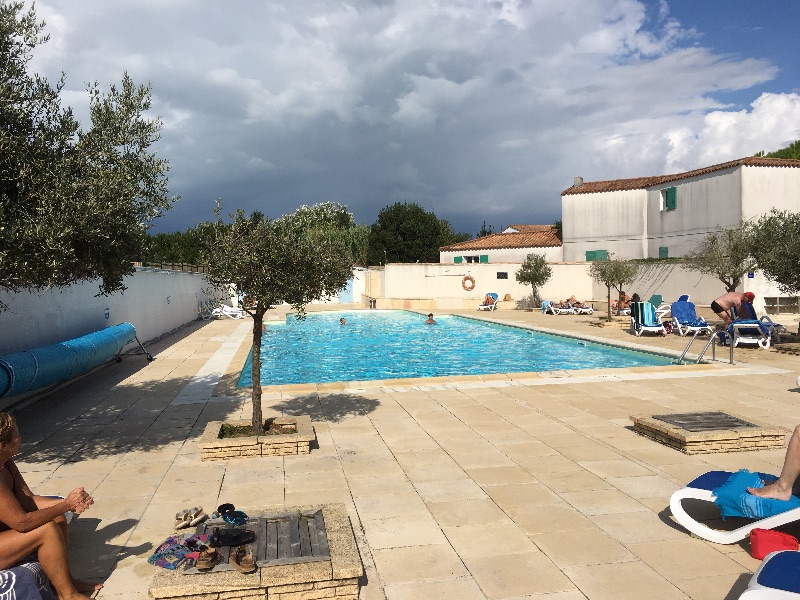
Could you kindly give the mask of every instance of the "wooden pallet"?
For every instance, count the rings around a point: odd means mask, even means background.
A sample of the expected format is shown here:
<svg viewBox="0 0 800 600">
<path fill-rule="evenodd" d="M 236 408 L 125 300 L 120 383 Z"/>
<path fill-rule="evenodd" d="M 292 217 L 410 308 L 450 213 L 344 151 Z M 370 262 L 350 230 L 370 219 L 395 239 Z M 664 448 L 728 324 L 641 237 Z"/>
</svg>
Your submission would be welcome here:
<svg viewBox="0 0 800 600">
<path fill-rule="evenodd" d="M 314 512 L 304 513 L 299 512 L 271 514 L 252 517 L 239 529 L 249 529 L 256 533 L 256 541 L 252 545 L 254 558 L 258 567 L 262 567 L 318 561 L 330 560 L 330 552 L 322 510 Z M 210 571 L 197 571 L 195 561 L 190 559 L 185 562 L 184 573 L 191 574 L 228 571 L 236 568 L 229 563 L 232 547 L 224 546 L 217 549 L 223 560 Z M 222 529 L 234 529 L 234 526 L 221 520 L 210 520 L 198 525 L 197 534 L 211 534 L 215 527 Z"/>
</svg>

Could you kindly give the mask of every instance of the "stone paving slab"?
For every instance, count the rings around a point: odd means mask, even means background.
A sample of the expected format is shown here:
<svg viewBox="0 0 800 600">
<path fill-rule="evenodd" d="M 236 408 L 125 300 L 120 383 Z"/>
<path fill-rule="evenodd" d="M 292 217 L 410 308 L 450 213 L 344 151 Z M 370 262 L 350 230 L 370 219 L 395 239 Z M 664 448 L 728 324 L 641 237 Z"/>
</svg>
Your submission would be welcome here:
<svg viewBox="0 0 800 600">
<path fill-rule="evenodd" d="M 71 556 L 76 576 L 106 580 L 99 599 L 144 599 L 157 570 L 145 561 L 171 525 L 176 511 L 199 504 L 210 511 L 222 502 L 282 509 L 290 506 L 342 502 L 351 521 L 364 570 L 359 595 L 362 600 L 407 600 L 439 597 L 515 599 L 534 595 L 541 600 L 594 600 L 647 597 L 710 600 L 737 597 L 758 563 L 749 556 L 746 544 L 722 547 L 692 538 L 669 519 L 668 493 L 708 469 L 748 468 L 776 472 L 783 462 L 783 449 L 724 454 L 688 456 L 633 433 L 629 414 L 720 410 L 788 429 L 800 420 L 800 397 L 795 382 L 800 364 L 793 355 L 753 349 L 735 349 L 735 365 L 719 362 L 709 365 L 489 377 L 347 383 L 341 385 L 264 389 L 264 414 L 310 415 L 317 436 L 308 456 L 237 458 L 202 464 L 198 442 L 209 421 L 250 419 L 249 396 L 231 385 L 248 352 L 249 322 L 214 321 L 197 323 L 149 346 L 157 361 L 131 355 L 18 411 L 24 453 L 17 462 L 34 489 L 63 494 L 82 484 L 95 493 L 97 503 L 74 524 Z M 553 319 L 537 313 L 500 310 L 481 319 L 598 338 L 612 342 L 680 354 L 687 340 L 678 336 L 637 338 L 618 328 L 594 328 L 587 317 Z"/>
</svg>

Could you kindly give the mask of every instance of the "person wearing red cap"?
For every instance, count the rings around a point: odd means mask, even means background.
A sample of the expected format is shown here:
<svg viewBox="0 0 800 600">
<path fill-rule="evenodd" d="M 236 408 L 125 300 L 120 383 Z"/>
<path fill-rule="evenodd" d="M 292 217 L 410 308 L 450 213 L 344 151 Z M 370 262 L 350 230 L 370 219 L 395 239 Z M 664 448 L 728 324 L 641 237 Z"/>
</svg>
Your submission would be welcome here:
<svg viewBox="0 0 800 600">
<path fill-rule="evenodd" d="M 719 297 L 711 303 L 711 310 L 720 317 L 726 326 L 732 322 L 732 316 L 729 311 L 733 308 L 740 309 L 744 301 L 752 304 L 755 295 L 751 292 L 742 293 L 738 292 L 730 292 Z"/>
</svg>

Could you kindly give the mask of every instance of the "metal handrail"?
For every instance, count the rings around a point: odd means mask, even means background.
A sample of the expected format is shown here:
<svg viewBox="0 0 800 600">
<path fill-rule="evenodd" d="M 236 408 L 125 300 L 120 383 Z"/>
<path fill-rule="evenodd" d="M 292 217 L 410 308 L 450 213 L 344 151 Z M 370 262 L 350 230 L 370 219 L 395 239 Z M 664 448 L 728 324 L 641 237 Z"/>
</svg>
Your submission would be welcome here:
<svg viewBox="0 0 800 600">
<path fill-rule="evenodd" d="M 730 356 L 729 360 L 730 364 L 735 364 L 733 358 L 733 340 L 731 335 L 726 331 L 719 332 L 714 332 L 698 356 L 695 362 L 699 364 L 710 345 L 712 349 L 712 361 L 716 361 L 716 342 L 719 335 L 728 338 L 728 342 L 730 350 Z M 683 360 L 689 349 L 701 330 L 697 329 L 694 333 L 686 347 L 679 358 L 674 362 L 677 364 L 683 364 Z"/>
</svg>

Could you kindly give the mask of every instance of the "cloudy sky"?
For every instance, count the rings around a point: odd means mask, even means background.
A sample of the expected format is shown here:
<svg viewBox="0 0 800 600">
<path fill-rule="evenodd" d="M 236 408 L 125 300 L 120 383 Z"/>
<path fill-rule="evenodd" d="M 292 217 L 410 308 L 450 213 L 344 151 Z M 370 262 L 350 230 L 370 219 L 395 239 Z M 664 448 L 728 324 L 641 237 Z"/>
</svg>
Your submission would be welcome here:
<svg viewBox="0 0 800 600">
<path fill-rule="evenodd" d="M 172 212 L 157 220 L 156 231 L 182 230 L 210 218 L 218 195 L 226 212 L 239 208 L 277 217 L 302 205 L 331 200 L 347 205 L 360 223 L 373 224 L 380 209 L 397 201 L 417 202 L 453 224 L 456 230 L 475 234 L 485 220 L 497 230 L 512 223 L 551 223 L 560 217 L 560 194 L 578 174 L 588 181 L 679 172 L 783 147 L 800 138 L 800 68 L 796 59 L 796 25 L 800 20 L 800 3 L 795 0 L 644 0 L 237 0 L 228 2 L 185 0 L 48 0 L 35 3 L 52 39 L 37 50 L 31 68 L 55 82 L 62 70 L 68 75 L 63 99 L 83 119 L 87 113 L 86 83 L 96 81 L 106 89 L 127 71 L 137 83 L 152 83 L 154 113 L 164 121 L 158 153 L 170 161 L 170 191 L 183 197 Z"/>
</svg>

